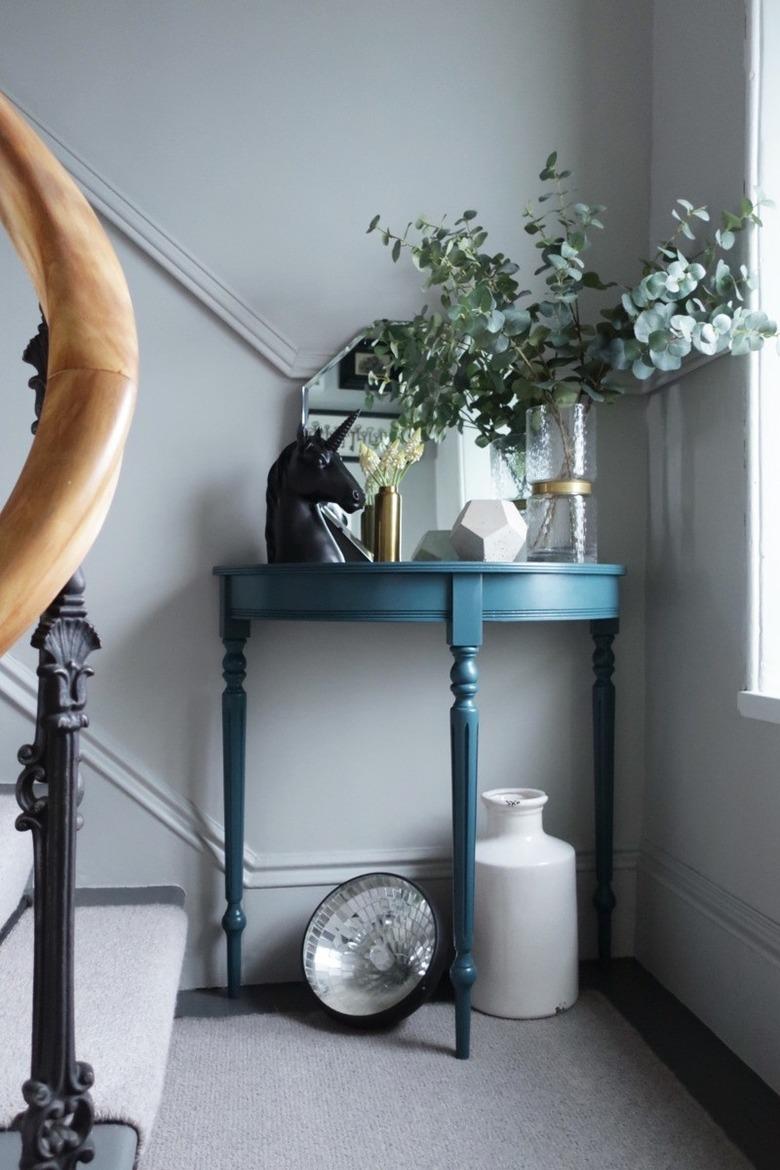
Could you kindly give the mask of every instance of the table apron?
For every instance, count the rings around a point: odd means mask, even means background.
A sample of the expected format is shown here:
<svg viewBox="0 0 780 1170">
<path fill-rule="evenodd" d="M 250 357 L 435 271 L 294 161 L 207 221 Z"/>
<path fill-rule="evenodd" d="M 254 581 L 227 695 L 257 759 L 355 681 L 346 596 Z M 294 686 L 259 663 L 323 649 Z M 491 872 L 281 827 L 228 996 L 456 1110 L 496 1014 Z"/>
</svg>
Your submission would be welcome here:
<svg viewBox="0 0 780 1170">
<path fill-rule="evenodd" d="M 238 575 L 230 578 L 229 616 L 249 620 L 282 620 L 444 622 L 451 616 L 453 583 L 459 579 L 457 573 L 378 577 L 362 576 L 318 578 L 293 573 L 262 576 Z M 618 616 L 618 578 L 599 574 L 571 576 L 502 576 L 486 573 L 482 576 L 483 596 L 482 608 L 484 621 L 544 621 L 599 620 Z"/>
</svg>

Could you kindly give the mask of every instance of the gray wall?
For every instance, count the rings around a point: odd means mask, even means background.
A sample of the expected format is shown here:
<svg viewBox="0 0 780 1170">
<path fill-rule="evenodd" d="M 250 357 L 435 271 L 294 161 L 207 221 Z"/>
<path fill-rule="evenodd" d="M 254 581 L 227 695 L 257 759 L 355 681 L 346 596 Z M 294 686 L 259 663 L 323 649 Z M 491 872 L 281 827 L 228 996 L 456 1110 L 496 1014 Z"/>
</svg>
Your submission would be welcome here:
<svg viewBox="0 0 780 1170">
<path fill-rule="evenodd" d="M 647 405 L 650 509 L 647 575 L 647 775 L 637 940 L 638 957 L 776 1088 L 780 1088 L 780 868 L 778 862 L 780 727 L 740 717 L 736 695 L 746 685 L 748 584 L 746 441 L 747 361 L 724 358 L 688 376 L 683 383 L 653 396 Z M 743 190 L 745 126 L 744 13 L 742 3 L 697 1 L 684 6 L 665 0 L 655 4 L 653 176 L 652 223 L 657 235 L 669 201 L 681 194 L 718 208 L 738 203 Z"/>
<path fill-rule="evenodd" d="M 301 369 L 375 315 L 411 312 L 420 302 L 416 276 L 395 268 L 364 225 L 379 208 L 396 224 L 416 214 L 479 208 L 500 247 L 533 259 L 518 215 L 548 151 L 556 147 L 578 175 L 583 197 L 608 204 L 608 230 L 595 258 L 612 277 L 630 279 L 646 233 L 649 183 L 649 4 L 613 0 L 464 3 L 262 3 L 109 5 L 75 0 L 9 8 L 4 14 L 0 64 L 4 86 L 65 145 L 122 230 L 109 229 L 136 301 L 142 353 L 141 396 L 116 502 L 87 566 L 91 614 L 104 640 L 91 690 L 92 729 L 85 742 L 85 824 L 80 843 L 80 880 L 96 884 L 181 883 L 187 891 L 191 927 L 184 985 L 221 982 L 224 975 L 218 923 L 221 912 L 220 654 L 212 563 L 263 558 L 264 474 L 296 421 L 297 385 L 260 354 Z M 341 877 L 382 863 L 436 879 L 443 897 L 449 827 L 447 651 L 440 628 L 256 626 L 249 651 L 248 882 L 247 977 L 260 980 L 294 975 L 299 932 L 318 898 Z M 551 792 L 548 826 L 581 849 L 583 891 L 592 887 L 589 640 L 584 627 L 488 629 L 482 662 L 482 785 L 537 784 Z M 632 950 L 634 868 L 639 841 L 644 765 L 644 636 L 645 460 L 643 402 L 631 400 L 601 413 L 600 440 L 601 557 L 629 563 L 619 649 L 618 948 Z M 22 462 L 32 405 L 17 354 L 35 325 L 35 304 L 19 266 L 2 243 L 0 265 L 5 296 L 0 323 L 0 364 L 5 381 L 0 490 L 8 492 Z M 31 652 L 21 643 L 0 666 L 0 750 L 12 779 L 16 746 L 29 736 Z M 181 285 L 184 279 L 244 332 L 244 340 Z M 591 914 L 583 912 L 583 952 L 592 953 Z"/>
</svg>

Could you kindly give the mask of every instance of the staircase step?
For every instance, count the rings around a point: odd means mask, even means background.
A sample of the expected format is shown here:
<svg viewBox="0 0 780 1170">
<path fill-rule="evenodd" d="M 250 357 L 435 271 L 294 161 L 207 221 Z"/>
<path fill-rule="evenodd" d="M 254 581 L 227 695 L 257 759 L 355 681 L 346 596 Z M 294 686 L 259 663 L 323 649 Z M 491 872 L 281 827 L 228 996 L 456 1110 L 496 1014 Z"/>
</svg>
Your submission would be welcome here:
<svg viewBox="0 0 780 1170">
<path fill-rule="evenodd" d="M 93 1134 L 95 1153 L 94 1160 L 89 1163 L 90 1170 L 132 1170 L 136 1159 L 137 1145 L 135 1130 L 123 1125 L 103 1124 L 95 1127 Z M 18 1170 L 21 1153 L 21 1139 L 18 1133 L 0 1132 L 0 1170 Z"/>
<path fill-rule="evenodd" d="M 15 914 L 23 897 L 30 878 L 32 867 L 32 841 L 30 832 L 19 832 L 15 827 L 15 821 L 20 811 L 12 790 L 5 787 L 0 792 L 0 936 L 9 919 Z"/>
<path fill-rule="evenodd" d="M 77 905 L 75 954 L 76 1058 L 91 1063 L 96 1077 L 92 1093 L 97 1121 L 122 1123 L 137 1130 L 139 1153 L 148 1139 L 161 1096 L 186 933 L 186 915 L 178 905 L 143 902 L 129 905 Z M 33 916 L 25 911 L 0 948 L 0 1036 L 3 1040 L 0 1067 L 0 1129 L 8 1129 L 23 1105 L 19 1087 L 29 1074 L 33 935 Z"/>
</svg>

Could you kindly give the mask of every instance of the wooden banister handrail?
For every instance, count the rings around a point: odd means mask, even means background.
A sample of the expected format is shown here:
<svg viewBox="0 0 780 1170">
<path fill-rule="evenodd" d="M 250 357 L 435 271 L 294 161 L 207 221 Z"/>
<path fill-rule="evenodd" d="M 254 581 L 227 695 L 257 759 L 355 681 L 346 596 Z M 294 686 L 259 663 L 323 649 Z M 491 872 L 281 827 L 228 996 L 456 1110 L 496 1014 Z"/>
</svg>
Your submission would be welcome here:
<svg viewBox="0 0 780 1170">
<path fill-rule="evenodd" d="M 0 94 L 0 218 L 32 281 L 49 327 L 48 377 L 45 400 L 36 436 L 17 483 L 0 515 L 0 654 L 4 653 L 48 605 L 79 566 L 101 528 L 114 493 L 136 397 L 138 354 L 133 310 L 124 276 L 106 234 L 78 187 L 4 95 Z"/>
</svg>

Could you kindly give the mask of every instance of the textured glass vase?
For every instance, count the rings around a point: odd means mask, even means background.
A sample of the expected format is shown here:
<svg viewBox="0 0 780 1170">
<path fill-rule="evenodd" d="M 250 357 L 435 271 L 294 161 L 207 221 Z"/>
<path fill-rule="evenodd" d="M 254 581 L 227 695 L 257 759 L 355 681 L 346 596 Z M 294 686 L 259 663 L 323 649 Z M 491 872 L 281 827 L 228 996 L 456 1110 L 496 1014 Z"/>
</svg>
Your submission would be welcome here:
<svg viewBox="0 0 780 1170">
<path fill-rule="evenodd" d="M 490 446 L 490 470 L 492 484 L 497 498 L 523 502 L 528 494 L 525 470 L 525 448 L 509 447 L 493 443 Z"/>
<path fill-rule="evenodd" d="M 527 413 L 526 444 L 526 472 L 531 491 L 526 512 L 528 527 L 528 561 L 539 562 L 585 563 L 597 561 L 596 503 L 592 488 L 597 474 L 596 452 L 596 412 L 591 404 L 575 404 L 566 406 L 548 405 L 532 408 Z"/>
</svg>

